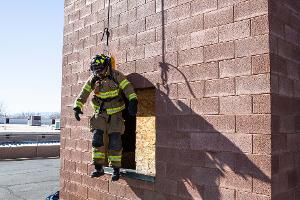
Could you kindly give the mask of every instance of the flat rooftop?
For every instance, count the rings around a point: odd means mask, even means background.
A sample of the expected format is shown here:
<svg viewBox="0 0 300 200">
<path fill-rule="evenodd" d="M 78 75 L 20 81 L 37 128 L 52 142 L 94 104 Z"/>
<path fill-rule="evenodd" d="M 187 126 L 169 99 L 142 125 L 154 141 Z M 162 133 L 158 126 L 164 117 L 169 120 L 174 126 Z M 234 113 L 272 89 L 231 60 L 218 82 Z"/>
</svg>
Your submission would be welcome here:
<svg viewBox="0 0 300 200">
<path fill-rule="evenodd" d="M 59 177 L 60 159 L 35 159 L 37 160 L 0 161 L 1 168 L 0 169 L 0 199 L 11 200 L 41 200 L 54 193 L 59 190 Z"/>
<path fill-rule="evenodd" d="M 35 126 L 31 126 L 24 124 L 0 124 L 0 135 L 11 134 L 31 134 L 50 133 L 60 133 L 60 130 L 55 130 L 53 126 L 49 125 Z"/>
</svg>

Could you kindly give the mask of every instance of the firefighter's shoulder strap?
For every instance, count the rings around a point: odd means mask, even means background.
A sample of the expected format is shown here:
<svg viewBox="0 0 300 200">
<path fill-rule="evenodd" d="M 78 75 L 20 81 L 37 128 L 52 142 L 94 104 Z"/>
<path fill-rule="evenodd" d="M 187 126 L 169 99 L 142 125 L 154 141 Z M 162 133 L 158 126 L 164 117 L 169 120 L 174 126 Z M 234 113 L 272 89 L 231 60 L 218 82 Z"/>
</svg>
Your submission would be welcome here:
<svg viewBox="0 0 300 200">
<path fill-rule="evenodd" d="M 95 84 L 97 81 L 101 81 L 101 78 L 95 75 L 94 74 L 91 80 L 91 88 L 94 89 Z"/>
<path fill-rule="evenodd" d="M 116 83 L 118 87 L 119 86 L 119 82 L 116 77 L 115 71 L 113 70 L 111 70 L 111 71 L 108 78 L 113 81 L 114 81 L 115 85 Z"/>
</svg>

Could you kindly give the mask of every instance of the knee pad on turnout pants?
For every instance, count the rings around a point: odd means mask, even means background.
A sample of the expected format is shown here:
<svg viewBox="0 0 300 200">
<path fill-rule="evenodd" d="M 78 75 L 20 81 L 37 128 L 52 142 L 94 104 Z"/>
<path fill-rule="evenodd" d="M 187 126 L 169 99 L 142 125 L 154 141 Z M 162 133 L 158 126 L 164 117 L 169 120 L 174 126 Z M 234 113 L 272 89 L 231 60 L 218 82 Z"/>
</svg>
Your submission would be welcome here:
<svg viewBox="0 0 300 200">
<path fill-rule="evenodd" d="M 121 150 L 122 148 L 122 144 L 121 133 L 114 132 L 114 133 L 109 134 L 109 150 Z"/>
<path fill-rule="evenodd" d="M 92 145 L 94 147 L 100 147 L 104 146 L 103 137 L 104 131 L 99 129 L 95 129 L 93 132 L 94 136 L 93 134 Z"/>
</svg>

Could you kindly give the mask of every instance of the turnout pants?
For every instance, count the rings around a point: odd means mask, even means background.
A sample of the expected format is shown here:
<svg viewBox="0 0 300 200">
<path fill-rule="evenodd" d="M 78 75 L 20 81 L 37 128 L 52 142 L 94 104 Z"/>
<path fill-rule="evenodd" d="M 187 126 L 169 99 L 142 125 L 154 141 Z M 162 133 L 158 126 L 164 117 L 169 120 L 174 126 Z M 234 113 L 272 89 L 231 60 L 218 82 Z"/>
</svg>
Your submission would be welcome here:
<svg viewBox="0 0 300 200">
<path fill-rule="evenodd" d="M 93 151 L 92 155 L 93 161 L 94 166 L 104 165 L 108 162 L 111 167 L 121 167 L 122 151 L 123 150 L 122 145 L 121 135 L 123 134 L 125 129 L 124 120 L 122 116 L 122 112 L 119 112 L 112 115 L 108 115 L 104 112 L 100 114 L 94 114 L 90 120 L 90 129 L 93 133 L 93 139 L 92 141 Z"/>
</svg>

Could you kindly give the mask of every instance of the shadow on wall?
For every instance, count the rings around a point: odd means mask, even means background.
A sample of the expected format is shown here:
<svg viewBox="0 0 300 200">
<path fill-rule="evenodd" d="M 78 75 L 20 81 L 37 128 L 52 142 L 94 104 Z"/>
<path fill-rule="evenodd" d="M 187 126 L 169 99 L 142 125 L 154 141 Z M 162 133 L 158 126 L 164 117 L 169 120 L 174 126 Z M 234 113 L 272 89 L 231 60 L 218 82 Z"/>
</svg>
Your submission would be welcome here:
<svg viewBox="0 0 300 200">
<path fill-rule="evenodd" d="M 156 179 L 153 191 L 141 193 L 140 188 L 128 181 L 127 183 L 133 192 L 141 199 L 201 199 L 205 200 L 234 199 L 234 191 L 226 188 L 240 188 L 248 192 L 252 192 L 252 178 L 254 184 L 253 188 L 259 193 L 270 193 L 270 191 L 259 191 L 265 189 L 264 185 L 270 184 L 270 164 L 264 169 L 259 169 L 253 161 L 256 160 L 255 155 L 246 155 L 247 153 L 251 154 L 252 148 L 242 150 L 238 147 L 252 140 L 252 136 L 244 134 L 242 138 L 235 134 L 226 134 L 226 132 L 231 132 L 235 130 L 234 123 L 226 124 L 228 119 L 221 116 L 217 117 L 207 115 L 203 117 L 191 110 L 191 107 L 181 100 L 172 100 L 169 98 L 171 90 L 168 85 L 157 87 L 156 98 L 156 110 L 157 114 L 156 119 L 157 123 L 156 132 Z M 139 74 L 132 74 L 127 77 L 136 85 L 151 86 L 151 83 Z M 161 63 L 163 73 L 164 69 L 174 68 L 175 71 L 179 69 L 167 63 Z M 214 121 L 215 124 L 222 124 L 217 131 L 209 121 Z M 194 94 L 190 86 L 188 86 L 191 95 Z M 229 120 L 235 120 L 233 115 Z M 272 160 L 267 155 L 266 160 Z M 168 93 L 162 91 L 161 87 Z"/>
<path fill-rule="evenodd" d="M 187 101 L 183 100 L 173 100 L 169 98 L 172 96 L 172 87 L 168 84 L 169 74 L 175 74 L 181 77 L 186 87 L 187 93 L 193 98 L 197 98 L 193 90 L 198 89 L 189 84 L 188 79 L 180 69 L 173 65 L 165 61 L 165 33 L 164 0 L 161 0 L 162 20 L 162 62 L 159 63 L 160 67 L 161 76 L 160 76 L 162 84 L 156 86 L 156 135 L 156 179 L 153 191 L 146 190 L 144 192 L 129 180 L 125 179 L 128 185 L 138 198 L 147 200 L 160 199 L 201 199 L 206 200 L 235 199 L 235 193 L 233 189 L 225 189 L 228 188 L 239 188 L 246 192 L 252 192 L 264 194 L 270 194 L 270 187 L 265 187 L 270 184 L 271 170 L 269 169 L 272 163 L 265 164 L 263 169 L 258 168 L 254 162 L 258 162 L 260 158 L 256 158 L 252 153 L 252 149 L 240 148 L 246 143 L 253 140 L 251 134 L 238 135 L 234 134 L 227 134 L 235 131 L 235 123 L 229 123 L 235 120 L 234 116 L 217 116 L 207 115 L 203 117 L 193 111 Z M 139 74 L 132 74 L 127 77 L 136 86 L 153 87 L 152 83 Z M 262 162 L 271 161 L 271 156 L 265 156 Z M 218 126 L 214 127 L 212 123 Z"/>
</svg>

